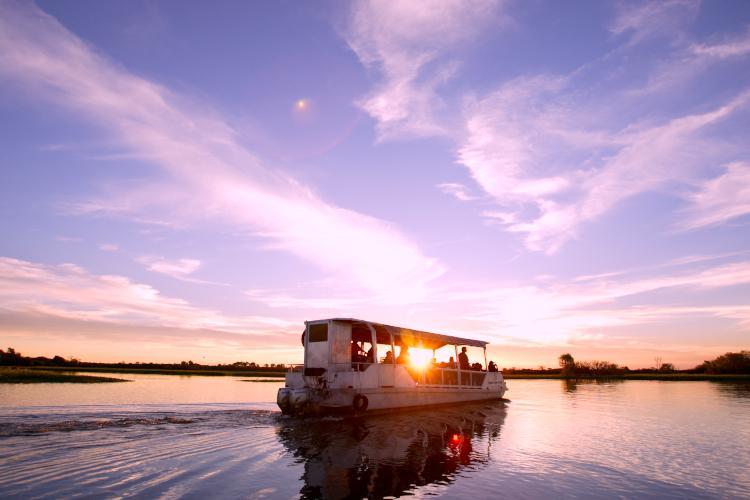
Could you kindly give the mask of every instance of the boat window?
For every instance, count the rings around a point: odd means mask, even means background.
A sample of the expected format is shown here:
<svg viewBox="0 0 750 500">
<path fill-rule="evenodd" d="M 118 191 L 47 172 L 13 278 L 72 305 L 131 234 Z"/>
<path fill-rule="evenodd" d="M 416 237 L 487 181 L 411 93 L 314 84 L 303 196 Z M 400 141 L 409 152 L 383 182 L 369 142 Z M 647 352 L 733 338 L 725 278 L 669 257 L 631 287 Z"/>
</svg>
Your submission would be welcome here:
<svg viewBox="0 0 750 500">
<path fill-rule="evenodd" d="M 317 324 L 309 325 L 309 335 L 308 342 L 326 342 L 328 334 L 328 323 L 323 323 L 321 324 Z"/>
</svg>

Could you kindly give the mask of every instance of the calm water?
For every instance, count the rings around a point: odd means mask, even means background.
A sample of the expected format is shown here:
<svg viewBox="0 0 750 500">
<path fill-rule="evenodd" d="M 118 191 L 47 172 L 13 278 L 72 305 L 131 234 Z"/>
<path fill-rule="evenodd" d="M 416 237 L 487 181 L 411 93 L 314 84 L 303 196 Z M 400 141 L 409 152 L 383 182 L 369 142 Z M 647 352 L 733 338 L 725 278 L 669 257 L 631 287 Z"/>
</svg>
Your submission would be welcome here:
<svg viewBox="0 0 750 500">
<path fill-rule="evenodd" d="M 229 498 L 363 497 L 444 495 L 453 498 L 525 498 L 570 497 L 597 498 L 748 498 L 750 494 L 750 386 L 717 383 L 639 381 L 574 384 L 548 380 L 509 380 L 509 401 L 361 419 L 296 420 L 279 416 L 274 403 L 278 382 L 248 382 L 234 377 L 192 377 L 117 374 L 135 381 L 127 384 L 76 385 L 72 384 L 0 385 L 0 498 L 63 497 L 69 496 L 203 498 L 207 496 Z"/>
</svg>

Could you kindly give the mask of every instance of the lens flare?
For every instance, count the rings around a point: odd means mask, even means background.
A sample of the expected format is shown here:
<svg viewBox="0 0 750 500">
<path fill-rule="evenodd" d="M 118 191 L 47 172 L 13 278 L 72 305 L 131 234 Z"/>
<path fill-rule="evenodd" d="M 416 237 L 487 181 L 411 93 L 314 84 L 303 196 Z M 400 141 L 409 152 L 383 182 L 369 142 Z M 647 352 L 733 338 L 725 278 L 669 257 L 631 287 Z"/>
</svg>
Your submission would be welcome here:
<svg viewBox="0 0 750 500">
<path fill-rule="evenodd" d="M 422 370 L 426 368 L 429 364 L 432 358 L 432 351 L 427 349 L 413 348 L 409 349 L 410 361 L 410 365 L 414 368 Z"/>
<path fill-rule="evenodd" d="M 299 111 L 304 111 L 308 106 L 308 102 L 304 99 L 300 99 L 295 102 L 295 108 Z"/>
</svg>

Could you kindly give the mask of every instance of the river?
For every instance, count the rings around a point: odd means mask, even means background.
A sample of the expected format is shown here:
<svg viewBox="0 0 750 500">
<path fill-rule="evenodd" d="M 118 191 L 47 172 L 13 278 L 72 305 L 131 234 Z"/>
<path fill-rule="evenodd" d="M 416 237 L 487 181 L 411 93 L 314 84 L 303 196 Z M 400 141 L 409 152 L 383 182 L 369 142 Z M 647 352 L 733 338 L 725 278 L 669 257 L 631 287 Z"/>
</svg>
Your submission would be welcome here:
<svg viewBox="0 0 750 500">
<path fill-rule="evenodd" d="M 750 385 L 707 382 L 626 381 L 599 383 L 576 383 L 554 380 L 510 380 L 506 401 L 354 419 L 294 419 L 281 416 L 274 403 L 276 390 L 282 383 L 231 377 L 111 374 L 133 382 L 113 384 L 0 384 L 0 498 L 122 497 L 211 498 L 328 498 L 444 495 L 450 498 L 748 498 L 750 491 Z"/>
</svg>

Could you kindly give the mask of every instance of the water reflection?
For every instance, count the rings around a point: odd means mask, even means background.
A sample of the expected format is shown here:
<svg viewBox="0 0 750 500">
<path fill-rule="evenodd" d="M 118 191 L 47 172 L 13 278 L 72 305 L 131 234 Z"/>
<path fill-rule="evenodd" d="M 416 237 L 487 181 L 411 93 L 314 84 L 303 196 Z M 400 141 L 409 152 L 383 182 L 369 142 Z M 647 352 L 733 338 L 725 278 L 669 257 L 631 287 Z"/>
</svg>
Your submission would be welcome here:
<svg viewBox="0 0 750 500">
<path fill-rule="evenodd" d="M 333 498 L 398 496 L 419 486 L 435 483 L 449 484 L 460 471 L 480 468 L 489 461 L 491 445 L 497 440 L 506 414 L 505 403 L 495 402 L 446 409 L 403 413 L 348 420 L 286 420 L 277 431 L 280 441 L 295 458 L 304 464 L 301 493 L 302 498 Z"/>
<path fill-rule="evenodd" d="M 728 397 L 750 399 L 750 383 L 724 382 L 715 382 L 716 386 L 720 394 Z"/>
<path fill-rule="evenodd" d="M 579 379 L 561 379 L 563 391 L 570 394 L 574 393 L 578 390 L 580 386 L 588 385 L 609 386 L 621 384 L 625 383 L 625 380 L 621 379 L 588 379 L 583 378 Z"/>
</svg>

